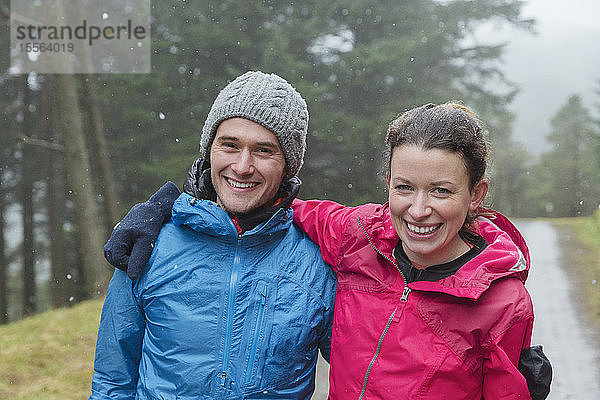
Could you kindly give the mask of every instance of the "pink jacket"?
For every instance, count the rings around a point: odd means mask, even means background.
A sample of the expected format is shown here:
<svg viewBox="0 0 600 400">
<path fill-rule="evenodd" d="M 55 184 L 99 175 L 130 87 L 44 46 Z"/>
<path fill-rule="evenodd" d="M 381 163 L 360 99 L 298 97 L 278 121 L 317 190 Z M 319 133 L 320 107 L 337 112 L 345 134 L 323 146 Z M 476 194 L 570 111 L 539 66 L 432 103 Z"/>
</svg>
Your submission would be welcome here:
<svg viewBox="0 0 600 400">
<path fill-rule="evenodd" d="M 484 251 L 468 262 L 454 275 L 435 282 L 420 281 L 406 285 L 392 252 L 399 239 L 391 223 L 388 205 L 368 204 L 356 207 L 345 207 L 330 201 L 297 201 L 293 203 L 294 220 L 320 247 L 324 260 L 332 266 L 338 277 L 335 305 L 330 370 L 330 400 L 365 399 L 530 399 L 525 378 L 516 370 L 521 349 L 530 346 L 533 318 L 532 302 L 524 284 L 529 266 L 529 253 L 524 240 L 515 227 L 502 215 L 494 212 L 490 219 L 478 218 L 478 232 L 489 243 Z"/>
</svg>

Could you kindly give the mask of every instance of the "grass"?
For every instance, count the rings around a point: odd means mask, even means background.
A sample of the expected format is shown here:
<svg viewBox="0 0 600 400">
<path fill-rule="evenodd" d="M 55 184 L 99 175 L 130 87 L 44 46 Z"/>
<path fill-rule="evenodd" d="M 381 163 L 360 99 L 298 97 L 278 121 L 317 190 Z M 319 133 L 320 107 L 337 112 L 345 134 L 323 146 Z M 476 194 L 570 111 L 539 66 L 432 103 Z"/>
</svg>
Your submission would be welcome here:
<svg viewBox="0 0 600 400">
<path fill-rule="evenodd" d="M 0 326 L 0 399 L 13 400 L 76 400 L 89 398 L 95 344 L 102 302 L 102 298 L 81 303 L 73 307 L 49 311 L 5 326 Z"/>
<path fill-rule="evenodd" d="M 600 331 L 600 210 L 590 217 L 566 218 L 551 220 L 552 224 L 561 232 L 561 241 L 566 243 L 563 247 L 564 255 L 564 260 L 569 261 L 568 267 L 572 269 L 572 276 L 576 277 L 581 295 L 582 301 L 599 333 Z"/>
</svg>

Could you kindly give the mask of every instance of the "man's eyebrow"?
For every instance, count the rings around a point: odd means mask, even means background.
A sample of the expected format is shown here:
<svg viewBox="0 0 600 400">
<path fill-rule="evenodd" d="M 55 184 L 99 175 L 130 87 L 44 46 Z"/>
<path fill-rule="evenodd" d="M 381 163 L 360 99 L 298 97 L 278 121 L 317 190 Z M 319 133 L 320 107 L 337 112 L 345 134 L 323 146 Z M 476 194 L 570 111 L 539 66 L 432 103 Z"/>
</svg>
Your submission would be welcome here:
<svg viewBox="0 0 600 400">
<path fill-rule="evenodd" d="M 257 148 L 258 147 L 267 147 L 271 148 L 276 149 L 279 147 L 277 142 L 271 141 L 261 141 L 256 143 Z M 240 140 L 238 137 L 234 136 L 223 135 L 216 138 L 215 137 L 215 141 L 223 142 L 224 141 L 230 141 L 239 142 Z"/>
<path fill-rule="evenodd" d="M 259 142 L 258 141 L 257 146 L 264 147 L 269 147 L 276 148 L 278 147 L 276 143 L 271 141 L 262 141 L 264 142 Z"/>
<path fill-rule="evenodd" d="M 223 135 L 218 137 L 217 136 L 216 140 L 221 141 L 227 140 L 228 141 L 239 141 L 239 139 L 238 138 L 234 136 L 229 136 Z"/>
</svg>

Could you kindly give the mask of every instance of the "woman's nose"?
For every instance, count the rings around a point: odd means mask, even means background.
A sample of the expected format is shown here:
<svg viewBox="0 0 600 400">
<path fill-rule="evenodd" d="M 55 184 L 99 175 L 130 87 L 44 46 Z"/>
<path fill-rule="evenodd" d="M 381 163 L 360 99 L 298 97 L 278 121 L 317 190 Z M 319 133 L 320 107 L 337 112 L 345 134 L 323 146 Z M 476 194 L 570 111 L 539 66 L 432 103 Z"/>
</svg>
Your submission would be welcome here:
<svg viewBox="0 0 600 400">
<path fill-rule="evenodd" d="M 420 193 L 416 193 L 413 198 L 412 202 L 409 208 L 409 213 L 414 220 L 419 220 L 424 218 L 431 214 L 431 208 L 428 203 L 427 195 Z"/>
</svg>

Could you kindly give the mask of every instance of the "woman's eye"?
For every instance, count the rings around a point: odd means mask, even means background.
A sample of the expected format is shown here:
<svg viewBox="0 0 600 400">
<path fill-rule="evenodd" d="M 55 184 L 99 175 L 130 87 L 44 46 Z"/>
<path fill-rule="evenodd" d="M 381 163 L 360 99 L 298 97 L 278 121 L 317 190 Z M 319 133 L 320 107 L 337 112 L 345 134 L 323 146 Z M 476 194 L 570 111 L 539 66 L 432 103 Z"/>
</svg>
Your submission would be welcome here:
<svg viewBox="0 0 600 400">
<path fill-rule="evenodd" d="M 411 189 L 411 187 L 409 185 L 401 184 L 394 187 L 399 191 L 410 191 Z"/>
<path fill-rule="evenodd" d="M 445 188 L 440 188 L 442 187 L 434 189 L 434 191 L 435 193 L 441 195 L 447 195 L 451 194 L 451 191 Z"/>
</svg>

